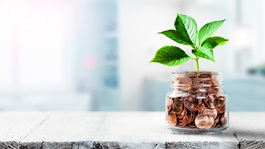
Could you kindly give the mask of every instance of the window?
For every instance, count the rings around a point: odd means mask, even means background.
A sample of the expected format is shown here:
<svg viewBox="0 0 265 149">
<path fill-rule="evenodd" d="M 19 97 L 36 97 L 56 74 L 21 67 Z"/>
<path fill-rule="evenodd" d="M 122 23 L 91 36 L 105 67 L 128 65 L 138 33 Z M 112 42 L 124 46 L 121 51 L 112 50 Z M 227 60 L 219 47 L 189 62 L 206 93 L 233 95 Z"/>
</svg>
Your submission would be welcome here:
<svg viewBox="0 0 265 149">
<path fill-rule="evenodd" d="M 41 92 L 65 91 L 71 89 L 73 79 L 72 70 L 73 64 L 72 60 L 74 30 L 74 6 L 68 2 L 52 1 L 18 1 L 1 1 L 0 4 L 0 82 L 0 90 L 14 93 Z"/>
</svg>

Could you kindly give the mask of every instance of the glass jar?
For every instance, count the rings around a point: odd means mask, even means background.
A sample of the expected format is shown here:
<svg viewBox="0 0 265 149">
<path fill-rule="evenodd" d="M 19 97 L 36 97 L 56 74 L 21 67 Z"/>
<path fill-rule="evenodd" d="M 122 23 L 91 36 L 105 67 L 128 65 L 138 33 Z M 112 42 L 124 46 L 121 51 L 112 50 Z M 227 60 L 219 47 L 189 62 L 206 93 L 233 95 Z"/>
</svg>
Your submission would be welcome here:
<svg viewBox="0 0 265 149">
<path fill-rule="evenodd" d="M 211 72 L 176 72 L 171 74 L 172 78 L 171 91 L 167 93 L 166 98 L 166 114 L 167 128 L 173 131 L 173 133 L 182 132 L 218 132 L 224 130 L 228 127 L 228 118 L 227 97 L 223 89 L 223 76 L 221 73 Z"/>
</svg>

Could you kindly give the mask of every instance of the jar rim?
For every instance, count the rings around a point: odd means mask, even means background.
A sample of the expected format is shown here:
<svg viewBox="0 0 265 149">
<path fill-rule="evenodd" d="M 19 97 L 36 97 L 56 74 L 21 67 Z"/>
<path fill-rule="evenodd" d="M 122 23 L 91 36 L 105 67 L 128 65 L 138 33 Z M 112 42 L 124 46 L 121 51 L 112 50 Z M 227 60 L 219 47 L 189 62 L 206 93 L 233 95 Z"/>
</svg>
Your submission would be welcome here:
<svg viewBox="0 0 265 149">
<path fill-rule="evenodd" d="M 180 74 L 181 76 L 181 74 L 196 73 L 210 73 L 216 75 L 223 75 L 223 72 L 221 71 L 198 71 L 200 72 L 194 71 L 184 71 L 180 70 L 178 71 L 174 71 L 170 73 L 173 74 Z"/>
<path fill-rule="evenodd" d="M 219 86 L 220 87 L 224 86 L 224 81 L 223 74 L 222 72 L 210 71 L 198 71 L 200 72 L 194 71 L 174 71 L 176 72 L 172 72 L 171 77 L 171 88 L 178 88 L 185 87 L 189 86 L 191 80 L 191 83 L 194 83 L 194 81 L 200 84 L 201 84 L 201 88 L 205 88 L 205 87 L 209 86 L 209 81 L 213 81 L 213 85 L 217 87 Z M 185 79 L 187 84 L 188 82 L 188 85 L 184 83 L 185 84 L 181 83 L 178 82 L 181 77 L 184 82 L 185 82 Z M 207 82 L 208 80 L 208 83 L 205 83 L 205 81 Z M 203 82 L 202 84 L 198 82 Z M 188 80 L 186 79 L 189 78 Z M 207 76 L 204 76 L 205 75 Z"/>
</svg>

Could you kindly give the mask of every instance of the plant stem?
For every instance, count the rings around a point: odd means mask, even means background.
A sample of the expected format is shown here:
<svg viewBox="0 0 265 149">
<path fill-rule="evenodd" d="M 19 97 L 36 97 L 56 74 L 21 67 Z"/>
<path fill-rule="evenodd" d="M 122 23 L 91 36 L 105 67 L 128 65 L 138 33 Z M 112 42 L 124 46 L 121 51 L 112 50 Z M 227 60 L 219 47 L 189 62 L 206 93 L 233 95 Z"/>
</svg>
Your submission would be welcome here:
<svg viewBox="0 0 265 149">
<path fill-rule="evenodd" d="M 199 59 L 196 55 L 196 61 L 195 59 L 196 63 L 196 69 L 198 73 L 199 71 Z"/>
</svg>

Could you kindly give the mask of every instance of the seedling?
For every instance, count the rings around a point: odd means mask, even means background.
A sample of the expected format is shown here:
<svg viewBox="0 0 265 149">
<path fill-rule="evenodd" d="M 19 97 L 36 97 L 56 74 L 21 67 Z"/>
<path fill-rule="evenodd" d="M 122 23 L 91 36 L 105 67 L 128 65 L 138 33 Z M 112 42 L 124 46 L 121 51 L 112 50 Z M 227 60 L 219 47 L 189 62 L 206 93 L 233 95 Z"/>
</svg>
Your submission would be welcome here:
<svg viewBox="0 0 265 149">
<path fill-rule="evenodd" d="M 218 46 L 224 45 L 229 40 L 225 38 L 218 36 L 214 36 L 210 37 L 224 22 L 226 20 L 220 20 L 211 22 L 206 24 L 198 31 L 197 23 L 194 19 L 189 16 L 181 14 L 178 14 L 174 24 L 175 28 L 158 33 L 164 35 L 176 42 L 183 45 L 192 46 L 192 54 L 195 56 L 189 56 L 185 51 L 180 48 L 176 46 L 164 46 L 159 49 L 156 53 L 154 57 L 150 62 L 156 62 L 164 65 L 171 66 L 176 66 L 182 64 L 190 59 L 195 60 L 196 64 L 196 69 L 198 73 L 200 71 L 199 66 L 199 59 L 202 58 L 215 62 L 213 49 L 214 49 Z"/>
</svg>

